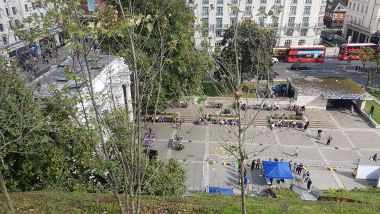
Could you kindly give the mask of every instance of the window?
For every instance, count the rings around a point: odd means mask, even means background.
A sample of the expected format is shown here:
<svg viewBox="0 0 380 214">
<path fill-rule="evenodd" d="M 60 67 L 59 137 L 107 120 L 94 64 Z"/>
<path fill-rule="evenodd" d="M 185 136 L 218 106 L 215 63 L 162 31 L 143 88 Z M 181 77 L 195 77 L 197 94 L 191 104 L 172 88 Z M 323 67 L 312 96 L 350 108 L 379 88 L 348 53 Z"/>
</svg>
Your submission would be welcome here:
<svg viewBox="0 0 380 214">
<path fill-rule="evenodd" d="M 29 10 L 27 3 L 26 5 L 25 3 L 25 11 L 28 12 Z"/>
<path fill-rule="evenodd" d="M 296 11 L 297 7 L 295 6 L 291 6 L 290 9 L 289 14 L 292 15 L 296 15 Z"/>
<path fill-rule="evenodd" d="M 297 0 L 291 0 L 292 5 L 293 4 L 297 4 Z"/>
<path fill-rule="evenodd" d="M 357 6 L 356 10 L 359 11 L 359 9 L 360 5 L 358 3 Z"/>
<path fill-rule="evenodd" d="M 202 7 L 202 15 L 208 15 L 209 13 L 209 8 L 207 7 Z"/>
<path fill-rule="evenodd" d="M 17 10 L 16 12 L 16 7 L 12 7 L 12 8 L 13 15 L 17 15 L 16 14 Z"/>
<path fill-rule="evenodd" d="M 219 29 L 215 31 L 216 38 L 217 37 L 222 37 L 223 35 L 223 31 Z"/>
<path fill-rule="evenodd" d="M 206 27 L 208 27 L 209 21 L 209 19 L 207 18 L 202 18 L 201 21 L 202 21 L 202 25 Z"/>
<path fill-rule="evenodd" d="M 321 6 L 320 9 L 319 14 L 324 14 L 325 10 L 325 6 Z"/>
<path fill-rule="evenodd" d="M 288 22 L 288 26 L 290 27 L 294 27 L 294 23 L 295 19 L 294 17 L 289 17 Z"/>
<path fill-rule="evenodd" d="M 216 15 L 223 15 L 223 7 L 222 6 L 218 6 L 216 11 Z"/>
<path fill-rule="evenodd" d="M 295 30 L 291 29 L 288 29 L 285 33 L 286 36 L 293 36 L 293 31 Z"/>
<path fill-rule="evenodd" d="M 353 8 L 351 9 L 355 10 L 356 6 L 356 3 L 353 3 Z"/>
<path fill-rule="evenodd" d="M 310 4 L 312 3 L 312 0 L 306 0 L 305 3 Z"/>
<path fill-rule="evenodd" d="M 32 1 L 32 10 L 35 10 L 35 5 Z"/>
<path fill-rule="evenodd" d="M 8 43 L 7 37 L 5 36 L 2 37 L 3 43 L 5 45 L 9 44 Z"/>
<path fill-rule="evenodd" d="M 361 5 L 361 12 L 364 12 L 364 5 Z"/>
<path fill-rule="evenodd" d="M 308 27 L 309 23 L 309 17 L 303 17 L 302 22 L 302 26 L 304 27 Z"/>
<path fill-rule="evenodd" d="M 304 11 L 304 13 L 302 14 L 306 15 L 310 15 L 310 11 L 311 7 L 309 6 L 305 6 Z"/>
<path fill-rule="evenodd" d="M 366 13 L 368 13 L 368 6 L 366 6 L 365 14 Z"/>
<path fill-rule="evenodd" d="M 0 32 L 3 32 L 4 31 L 3 24 L 0 24 Z"/>
<path fill-rule="evenodd" d="M 277 4 L 281 4 L 281 0 L 275 0 L 276 5 Z"/>
<path fill-rule="evenodd" d="M 262 4 L 266 4 L 266 0 L 260 0 L 261 5 Z"/>
<path fill-rule="evenodd" d="M 204 4 L 208 4 L 209 2 L 209 0 L 202 0 L 203 5 Z"/>
<path fill-rule="evenodd" d="M 260 6 L 259 8 L 259 12 L 261 12 L 265 13 L 266 9 L 266 6 Z"/>
<path fill-rule="evenodd" d="M 231 17 L 230 20 L 231 25 L 237 24 L 237 17 Z"/>
<path fill-rule="evenodd" d="M 252 7 L 250 6 L 246 6 L 245 9 L 245 15 L 252 15 Z"/>
<path fill-rule="evenodd" d="M 263 17 L 259 17 L 258 20 L 261 27 L 264 27 L 265 25 L 265 18 Z"/>
<path fill-rule="evenodd" d="M 273 17 L 272 20 L 272 25 L 277 26 L 278 24 L 279 18 L 277 17 Z"/>
<path fill-rule="evenodd" d="M 9 16 L 9 12 L 8 8 L 5 8 L 7 16 Z"/>
<path fill-rule="evenodd" d="M 246 0 L 246 4 L 252 4 L 252 0 Z"/>
<path fill-rule="evenodd" d="M 285 40 L 285 45 L 291 45 L 292 43 L 292 41 L 290 40 Z"/>
<path fill-rule="evenodd" d="M 349 9 L 351 9 L 351 2 L 349 2 Z"/>
<path fill-rule="evenodd" d="M 305 40 L 299 40 L 298 45 L 303 45 L 307 42 Z"/>
<path fill-rule="evenodd" d="M 217 0 L 217 4 L 223 4 L 223 0 Z"/>
<path fill-rule="evenodd" d="M 216 28 L 222 28 L 222 18 L 216 18 Z"/>
<path fill-rule="evenodd" d="M 237 4 L 238 2 L 238 0 L 231 0 L 231 4 Z"/>
<path fill-rule="evenodd" d="M 308 29 L 301 29 L 300 34 L 300 36 L 307 36 Z"/>
<path fill-rule="evenodd" d="M 208 37 L 209 31 L 207 30 L 203 30 L 202 33 L 202 37 Z"/>
</svg>

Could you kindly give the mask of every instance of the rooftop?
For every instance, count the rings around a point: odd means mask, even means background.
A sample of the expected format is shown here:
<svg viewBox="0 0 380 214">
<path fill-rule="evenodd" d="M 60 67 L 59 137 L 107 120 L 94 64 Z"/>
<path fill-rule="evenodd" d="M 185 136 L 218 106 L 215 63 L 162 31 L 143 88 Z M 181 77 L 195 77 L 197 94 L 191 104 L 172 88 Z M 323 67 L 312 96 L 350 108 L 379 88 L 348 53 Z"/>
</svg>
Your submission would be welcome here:
<svg viewBox="0 0 380 214">
<path fill-rule="evenodd" d="M 83 67 L 83 63 L 84 62 L 80 63 L 76 60 L 73 67 L 73 62 L 71 57 L 66 57 L 61 64 L 56 65 L 52 65 L 49 69 L 49 71 L 44 74 L 33 81 L 33 83 L 39 86 L 38 95 L 43 97 L 51 95 L 51 88 L 61 89 L 66 86 L 69 86 L 70 89 L 76 89 L 82 87 L 82 84 L 75 84 L 75 80 L 69 80 L 64 70 L 65 66 L 70 66 L 70 68 L 74 67 L 74 70 L 78 73 L 82 71 L 80 67 L 81 63 Z M 103 55 L 99 57 L 95 57 L 90 60 L 90 65 L 93 78 L 99 75 L 105 67 L 118 57 L 106 55 Z M 72 91 L 75 92 L 75 90 Z"/>
<path fill-rule="evenodd" d="M 368 93 L 359 85 L 348 78 L 340 77 L 325 77 L 321 78 L 311 77 L 305 78 L 296 78 L 288 79 L 293 88 L 297 91 L 298 95 L 305 96 L 310 96 L 323 95 L 325 99 L 350 99 L 371 100 L 374 98 Z"/>
</svg>

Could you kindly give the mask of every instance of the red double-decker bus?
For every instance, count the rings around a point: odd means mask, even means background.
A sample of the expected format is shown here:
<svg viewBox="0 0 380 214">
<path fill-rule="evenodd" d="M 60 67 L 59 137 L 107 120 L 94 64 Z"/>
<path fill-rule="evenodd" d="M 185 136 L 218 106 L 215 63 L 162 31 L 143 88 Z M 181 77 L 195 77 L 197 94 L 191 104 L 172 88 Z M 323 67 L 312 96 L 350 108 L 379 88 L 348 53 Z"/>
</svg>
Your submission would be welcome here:
<svg viewBox="0 0 380 214">
<path fill-rule="evenodd" d="M 326 47 L 322 45 L 312 45 L 308 46 L 304 45 L 302 46 L 289 46 L 288 52 L 285 60 L 288 62 L 324 62 L 325 59 Z"/>
<path fill-rule="evenodd" d="M 376 52 L 378 51 L 378 47 L 376 44 L 370 43 L 354 43 L 350 44 L 343 44 L 340 48 L 338 58 L 341 60 L 360 60 L 360 57 L 358 53 L 366 47 L 368 47 L 373 48 Z"/>
</svg>

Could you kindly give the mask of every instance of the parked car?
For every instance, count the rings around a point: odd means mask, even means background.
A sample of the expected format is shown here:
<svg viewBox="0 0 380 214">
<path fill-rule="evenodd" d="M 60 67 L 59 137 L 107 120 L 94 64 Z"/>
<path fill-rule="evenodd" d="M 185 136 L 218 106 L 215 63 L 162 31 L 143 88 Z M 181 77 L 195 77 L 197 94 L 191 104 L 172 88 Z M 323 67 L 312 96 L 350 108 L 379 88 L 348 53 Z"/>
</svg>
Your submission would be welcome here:
<svg viewBox="0 0 380 214">
<path fill-rule="evenodd" d="M 297 64 L 293 64 L 291 67 L 292 70 L 311 70 L 311 67 L 308 65 L 300 63 L 295 63 Z"/>
<path fill-rule="evenodd" d="M 279 60 L 275 57 L 272 57 L 272 63 L 277 63 L 278 61 Z"/>
</svg>

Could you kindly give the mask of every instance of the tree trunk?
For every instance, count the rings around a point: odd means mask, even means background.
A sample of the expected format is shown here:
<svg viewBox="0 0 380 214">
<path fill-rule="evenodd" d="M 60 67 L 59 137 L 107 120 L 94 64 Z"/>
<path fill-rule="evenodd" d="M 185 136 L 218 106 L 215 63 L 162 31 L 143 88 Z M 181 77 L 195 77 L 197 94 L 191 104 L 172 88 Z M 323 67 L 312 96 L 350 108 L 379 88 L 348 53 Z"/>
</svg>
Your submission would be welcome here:
<svg viewBox="0 0 380 214">
<path fill-rule="evenodd" d="M 2 170 L 0 168 L 0 181 L 1 191 L 2 191 L 7 203 L 8 207 L 10 211 L 10 213 L 14 213 L 15 212 L 14 209 L 12 202 L 7 190 L 6 186 L 5 181 L 2 174 Z"/>
<path fill-rule="evenodd" d="M 243 131 L 241 121 L 241 116 L 240 103 L 240 99 L 236 99 L 238 112 L 238 121 L 239 119 L 238 126 L 238 149 L 239 155 L 240 157 L 238 163 L 239 161 L 240 174 L 239 174 L 241 193 L 241 206 L 242 214 L 246 214 L 247 213 L 246 209 L 245 194 L 244 175 L 244 164 L 245 154 L 243 146 Z"/>
</svg>

